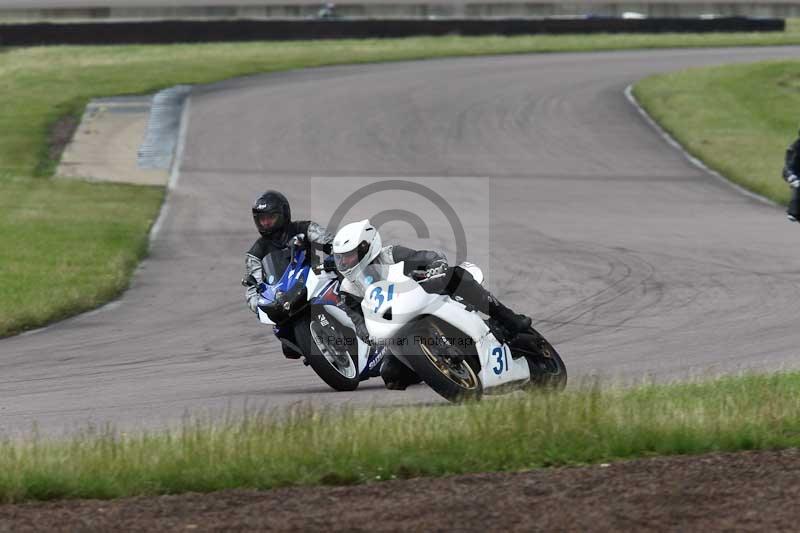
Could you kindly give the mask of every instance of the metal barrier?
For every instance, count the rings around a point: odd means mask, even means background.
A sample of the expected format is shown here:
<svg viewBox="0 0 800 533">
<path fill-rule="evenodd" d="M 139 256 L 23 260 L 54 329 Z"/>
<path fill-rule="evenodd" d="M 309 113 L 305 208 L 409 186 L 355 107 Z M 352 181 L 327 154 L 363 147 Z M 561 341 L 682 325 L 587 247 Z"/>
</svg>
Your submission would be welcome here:
<svg viewBox="0 0 800 533">
<path fill-rule="evenodd" d="M 192 43 L 197 42 L 331 39 L 344 38 L 382 38 L 457 34 L 467 36 L 492 35 L 619 33 L 724 32 L 784 31 L 785 27 L 784 19 L 735 17 L 713 18 L 659 18 L 627 19 L 611 17 L 592 17 L 571 19 L 545 18 L 468 19 L 296 20 L 248 20 L 116 22 L 13 24 L 0 25 L 0 46 L 15 46 L 58 44 Z"/>
</svg>

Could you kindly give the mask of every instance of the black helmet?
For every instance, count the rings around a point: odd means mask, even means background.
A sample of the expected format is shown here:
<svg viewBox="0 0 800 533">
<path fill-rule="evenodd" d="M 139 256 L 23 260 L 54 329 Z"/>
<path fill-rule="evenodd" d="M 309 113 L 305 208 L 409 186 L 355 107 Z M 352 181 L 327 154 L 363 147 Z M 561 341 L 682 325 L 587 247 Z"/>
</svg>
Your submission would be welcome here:
<svg viewBox="0 0 800 533">
<path fill-rule="evenodd" d="M 291 212 L 289 203 L 285 196 L 279 192 L 271 190 L 261 195 L 256 201 L 252 207 L 252 211 L 254 222 L 260 234 L 265 237 L 271 237 L 275 235 L 279 235 L 291 221 Z"/>
</svg>

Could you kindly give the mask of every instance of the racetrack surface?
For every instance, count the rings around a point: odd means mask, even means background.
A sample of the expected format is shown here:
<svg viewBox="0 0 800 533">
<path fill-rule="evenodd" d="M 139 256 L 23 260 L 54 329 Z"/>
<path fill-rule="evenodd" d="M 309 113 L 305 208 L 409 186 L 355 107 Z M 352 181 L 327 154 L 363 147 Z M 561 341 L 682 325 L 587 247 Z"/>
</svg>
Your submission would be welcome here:
<svg viewBox="0 0 800 533">
<path fill-rule="evenodd" d="M 574 383 L 594 374 L 630 382 L 648 378 L 668 380 L 754 368 L 770 370 L 797 366 L 796 302 L 800 294 L 800 257 L 794 249 L 800 226 L 787 223 L 780 208 L 748 197 L 692 165 L 649 126 L 622 94 L 628 84 L 648 74 L 685 67 L 798 56 L 799 48 L 652 51 L 475 58 L 317 69 L 252 77 L 197 88 L 191 98 L 189 128 L 180 178 L 170 197 L 166 218 L 130 289 L 118 303 L 39 331 L 0 342 L 0 432 L 28 430 L 33 422 L 52 432 L 111 421 L 124 428 L 153 427 L 176 422 L 186 412 L 280 406 L 306 399 L 321 405 L 382 405 L 441 401 L 423 385 L 401 392 L 384 391 L 376 379 L 352 393 L 331 393 L 309 368 L 283 358 L 268 329 L 255 323 L 242 298 L 243 255 L 256 235 L 249 212 L 251 201 L 265 188 L 278 188 L 291 197 L 295 219 L 311 216 L 324 224 L 346 195 L 366 184 L 394 178 L 421 184 L 444 196 L 464 225 L 471 258 L 486 268 L 489 287 L 512 306 L 531 313 L 537 326 L 562 352 Z M 403 191 L 388 191 L 360 200 L 345 221 L 403 208 L 426 222 L 431 238 L 416 237 L 406 222 L 387 222 L 384 240 L 442 249 L 455 258 L 451 225 L 428 199 Z"/>
</svg>

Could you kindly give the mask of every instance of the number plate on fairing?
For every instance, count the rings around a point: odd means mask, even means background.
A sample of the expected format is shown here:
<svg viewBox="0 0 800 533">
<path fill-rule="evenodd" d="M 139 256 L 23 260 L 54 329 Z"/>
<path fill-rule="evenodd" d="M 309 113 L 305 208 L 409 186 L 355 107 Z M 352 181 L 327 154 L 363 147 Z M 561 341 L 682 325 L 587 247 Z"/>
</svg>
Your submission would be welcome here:
<svg viewBox="0 0 800 533">
<path fill-rule="evenodd" d="M 373 287 L 369 292 L 369 296 L 368 300 L 372 303 L 372 307 L 371 312 L 375 314 L 379 314 L 393 301 L 395 294 L 395 283 L 387 283 L 385 282 Z"/>
<path fill-rule="evenodd" d="M 491 393 L 490 389 L 505 384 L 518 381 L 527 381 L 530 377 L 530 371 L 527 362 L 524 357 L 515 360 L 511 355 L 510 350 L 507 346 L 493 343 L 483 352 L 487 355 L 483 358 L 480 376 L 484 389 L 487 393 Z"/>
</svg>

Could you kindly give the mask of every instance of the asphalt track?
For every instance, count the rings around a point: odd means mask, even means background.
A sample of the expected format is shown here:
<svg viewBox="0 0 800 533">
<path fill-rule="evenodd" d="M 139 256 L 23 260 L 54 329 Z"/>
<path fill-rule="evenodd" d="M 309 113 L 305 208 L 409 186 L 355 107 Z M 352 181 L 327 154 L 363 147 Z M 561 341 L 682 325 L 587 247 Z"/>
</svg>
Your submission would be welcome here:
<svg viewBox="0 0 800 533">
<path fill-rule="evenodd" d="M 33 333 L 0 341 L 0 429 L 7 434 L 29 429 L 34 420 L 47 432 L 113 422 L 124 428 L 157 426 L 177 422 L 185 414 L 282 406 L 306 399 L 321 405 L 403 404 L 441 401 L 423 385 L 401 392 L 384 391 L 378 381 L 367 382 L 355 393 L 332 393 L 307 367 L 282 357 L 268 329 L 256 324 L 242 299 L 243 254 L 255 237 L 248 207 L 256 194 L 269 187 L 285 191 L 293 202 L 295 218 L 312 217 L 326 223 L 344 197 L 363 185 L 391 179 L 421 184 L 442 195 L 464 224 L 469 256 L 487 268 L 489 286 L 512 306 L 528 312 L 565 357 L 574 382 L 595 375 L 627 381 L 681 379 L 753 368 L 773 370 L 798 366 L 797 300 L 800 295 L 800 226 L 786 222 L 781 208 L 753 199 L 692 165 L 645 122 L 623 94 L 627 85 L 648 74 L 685 67 L 798 56 L 800 48 L 673 50 L 456 59 L 319 69 L 258 76 L 197 88 L 191 98 L 189 128 L 179 181 L 170 196 L 167 215 L 130 289 L 116 304 Z M 454 228 L 430 198 L 397 188 L 360 199 L 347 214 L 346 222 L 362 216 L 401 216 L 383 225 L 386 240 L 442 249 L 455 258 Z M 431 238 L 418 237 L 407 222 L 425 221 Z"/>
</svg>

